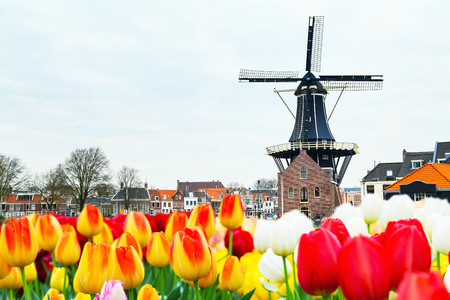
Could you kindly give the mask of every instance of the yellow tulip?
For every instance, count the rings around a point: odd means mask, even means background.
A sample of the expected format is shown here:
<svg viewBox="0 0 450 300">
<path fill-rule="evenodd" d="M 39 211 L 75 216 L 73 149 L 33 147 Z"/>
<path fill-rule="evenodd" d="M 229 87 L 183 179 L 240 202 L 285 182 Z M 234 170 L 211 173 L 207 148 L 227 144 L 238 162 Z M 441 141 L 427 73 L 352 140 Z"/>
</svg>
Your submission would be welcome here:
<svg viewBox="0 0 450 300">
<path fill-rule="evenodd" d="M 46 214 L 37 220 L 36 227 L 36 234 L 38 242 L 41 248 L 48 251 L 53 251 L 62 235 L 62 230 L 61 226 L 55 216 L 51 214 Z"/>
<path fill-rule="evenodd" d="M 13 267 L 12 267 L 6 263 L 6 262 L 3 258 L 3 257 L 0 252 L 0 279 L 2 279 L 9 275 L 11 272 Z"/>
<path fill-rule="evenodd" d="M 232 230 L 237 228 L 242 225 L 244 218 L 244 209 L 240 195 L 234 194 L 232 195 L 228 195 L 221 201 L 219 219 L 221 224 L 225 227 Z"/>
<path fill-rule="evenodd" d="M 211 286 L 216 282 L 218 274 L 217 265 L 216 259 L 214 257 L 212 253 L 212 250 L 210 246 L 208 246 L 208 249 L 212 258 L 211 268 L 208 274 L 204 277 L 198 280 L 199 287 L 202 288 L 207 288 Z M 190 286 L 194 288 L 194 282 L 192 281 L 187 281 Z"/>
<path fill-rule="evenodd" d="M 188 221 L 188 218 L 186 213 L 185 212 L 177 211 L 178 212 L 174 212 L 170 215 L 166 225 L 165 232 L 165 234 L 170 244 L 170 242 L 172 242 L 174 234 L 179 231 L 181 231 L 185 228 Z"/>
<path fill-rule="evenodd" d="M 64 267 L 60 268 L 54 267 L 52 271 L 50 282 L 50 287 L 55 289 L 59 291 L 59 292 L 63 292 L 64 288 L 64 275 L 66 278 L 66 284 L 65 288 L 67 289 L 69 283 L 69 279 L 68 275 L 67 275 Z"/>
<path fill-rule="evenodd" d="M 109 226 L 104 222 L 102 231 L 97 235 L 93 236 L 93 241 L 94 243 L 101 242 L 110 245 L 112 244 L 114 240 L 113 235 Z"/>
<path fill-rule="evenodd" d="M 76 225 L 78 232 L 87 237 L 91 237 L 97 235 L 102 231 L 103 227 L 103 218 L 99 210 L 94 206 L 90 204 L 86 204 L 83 209 L 79 216 L 78 216 Z"/>
<path fill-rule="evenodd" d="M 65 266 L 67 266 L 75 263 L 79 260 L 81 253 L 81 248 L 77 237 L 75 233 L 69 232 L 65 232 L 57 244 L 54 252 L 55 254 L 55 259 L 60 263 Z"/>
<path fill-rule="evenodd" d="M 224 290 L 231 291 L 235 291 L 242 287 L 244 283 L 244 273 L 240 264 L 239 259 L 235 256 L 227 256 L 222 273 L 220 275 L 220 279 L 221 286 Z"/>
<path fill-rule="evenodd" d="M 149 284 L 145 284 L 145 285 L 141 287 L 139 291 L 137 296 L 137 300 L 158 300 L 160 299 L 155 288 L 154 288 Z"/>
<path fill-rule="evenodd" d="M 91 300 L 91 298 L 89 294 L 85 294 L 81 292 L 79 292 L 73 300 Z"/>
<path fill-rule="evenodd" d="M 215 231 L 215 219 L 214 212 L 212 206 L 208 204 L 202 205 L 197 205 L 191 213 L 187 223 L 185 227 L 195 227 L 193 226 L 201 227 L 204 231 L 206 235 L 208 240 L 212 237 Z"/>
<path fill-rule="evenodd" d="M 115 248 L 113 252 L 115 253 L 116 265 L 114 276 L 113 278 L 116 280 L 120 280 L 123 284 L 123 289 L 132 289 L 140 286 L 144 278 L 145 273 L 143 264 L 141 259 L 136 251 L 133 246 L 120 246 Z"/>
<path fill-rule="evenodd" d="M 142 261 L 143 256 L 142 249 L 136 238 L 131 234 L 127 232 L 124 232 L 119 238 L 114 241 L 112 246 L 114 247 L 125 246 L 133 246 L 139 255 Z"/>
<path fill-rule="evenodd" d="M 25 270 L 26 282 L 30 282 L 35 280 L 37 277 L 37 271 L 35 265 L 35 263 L 34 262 L 29 265 L 25 267 Z"/>
<path fill-rule="evenodd" d="M 5 289 L 11 289 L 16 290 L 22 288 L 23 284 L 22 281 L 20 268 L 17 267 L 13 267 L 9 275 L 4 278 L 0 280 L 0 288 Z"/>
<path fill-rule="evenodd" d="M 152 235 L 147 246 L 146 257 L 148 263 L 153 266 L 158 267 L 164 267 L 170 263 L 169 254 L 169 243 L 164 233 L 158 232 Z"/>
<path fill-rule="evenodd" d="M 151 227 L 147 219 L 143 213 L 139 212 L 132 211 L 127 214 L 124 223 L 124 232 L 128 232 L 132 234 L 138 241 L 141 247 L 145 247 L 148 243 L 152 233 Z"/>
</svg>

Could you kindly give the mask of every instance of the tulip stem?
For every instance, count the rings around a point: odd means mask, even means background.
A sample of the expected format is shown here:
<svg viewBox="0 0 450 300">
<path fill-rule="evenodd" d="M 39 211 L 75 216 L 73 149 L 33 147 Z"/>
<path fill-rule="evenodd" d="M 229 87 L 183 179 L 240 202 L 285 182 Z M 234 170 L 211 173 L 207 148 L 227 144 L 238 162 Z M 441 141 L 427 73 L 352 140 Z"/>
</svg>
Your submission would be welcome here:
<svg viewBox="0 0 450 300">
<path fill-rule="evenodd" d="M 371 224 L 367 223 L 368 232 L 370 235 L 370 225 Z"/>
<path fill-rule="evenodd" d="M 132 288 L 130 289 L 129 290 L 129 300 L 134 300 L 134 289 Z"/>
<path fill-rule="evenodd" d="M 323 298 L 322 299 L 326 300 L 330 300 L 331 299 L 331 295 L 325 295 L 321 297 Z"/>
<path fill-rule="evenodd" d="M 22 277 L 23 287 L 25 298 L 25 300 L 29 300 L 28 286 L 26 281 L 25 268 L 26 267 L 20 267 Z"/>
<path fill-rule="evenodd" d="M 63 265 L 62 267 L 64 272 L 63 288 L 63 294 L 65 299 L 69 299 L 68 298 L 66 294 L 66 283 L 67 271 L 66 266 Z"/>
<path fill-rule="evenodd" d="M 13 289 L 8 289 L 8 300 L 14 300 Z"/>
<path fill-rule="evenodd" d="M 88 237 L 88 242 L 91 243 L 92 243 L 92 238 L 90 237 Z"/>
<path fill-rule="evenodd" d="M 441 274 L 440 265 L 440 252 L 438 251 L 436 251 L 436 257 L 437 267 L 439 274 Z"/>
<path fill-rule="evenodd" d="M 288 281 L 289 278 L 287 272 L 286 256 L 282 256 L 283 260 L 284 271 L 285 275 L 286 291 L 286 296 L 288 300 L 292 299 L 291 292 Z"/>
<path fill-rule="evenodd" d="M 292 269 L 293 273 L 294 283 L 294 288 L 296 284 L 296 269 L 295 260 L 294 256 L 295 256 L 293 252 L 292 254 L 292 258 L 294 266 Z"/>
<path fill-rule="evenodd" d="M 53 268 L 56 268 L 57 267 L 56 262 L 54 251 L 51 251 L 51 256 L 52 260 Z"/>
<path fill-rule="evenodd" d="M 199 284 L 197 279 L 196 281 L 194 281 L 195 290 L 196 300 L 202 300 L 200 296 L 199 288 Z"/>
<path fill-rule="evenodd" d="M 233 229 L 229 229 L 229 245 L 228 249 L 229 247 L 228 255 L 231 256 L 232 254 L 232 250 L 233 234 Z"/>
<path fill-rule="evenodd" d="M 161 299 L 164 300 L 164 276 L 163 272 L 162 267 L 159 268 L 160 272 L 160 291 Z"/>
</svg>

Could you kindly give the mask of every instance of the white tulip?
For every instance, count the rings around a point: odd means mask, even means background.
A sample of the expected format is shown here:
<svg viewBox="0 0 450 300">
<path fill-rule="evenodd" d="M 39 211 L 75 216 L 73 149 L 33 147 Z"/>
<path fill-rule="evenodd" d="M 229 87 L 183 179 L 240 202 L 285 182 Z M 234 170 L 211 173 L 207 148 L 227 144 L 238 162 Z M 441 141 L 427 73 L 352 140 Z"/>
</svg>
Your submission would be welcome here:
<svg viewBox="0 0 450 300">
<path fill-rule="evenodd" d="M 383 211 L 384 204 L 384 200 L 379 197 L 378 195 L 374 194 L 368 194 L 357 208 L 361 210 L 363 214 L 364 218 L 364 220 L 367 224 L 371 224 L 377 221 Z"/>
<path fill-rule="evenodd" d="M 259 221 L 258 219 L 254 232 L 253 239 L 254 247 L 258 252 L 262 254 L 265 253 L 268 248 L 270 248 L 270 239 L 275 221 L 266 220 L 260 219 Z"/>
<path fill-rule="evenodd" d="M 347 222 L 351 219 L 356 218 L 360 218 L 364 220 L 364 216 L 362 211 L 349 203 L 344 203 L 337 207 L 334 214 L 335 217 L 341 219 L 346 226 Z"/>
<path fill-rule="evenodd" d="M 270 239 L 270 247 L 276 255 L 282 256 L 286 256 L 290 254 L 294 253 L 296 245 L 297 245 L 298 241 L 294 232 L 290 224 L 280 219 L 274 222 L 273 230 Z"/>
<path fill-rule="evenodd" d="M 282 220 L 290 224 L 291 225 L 294 232 L 294 234 L 295 232 L 297 243 L 300 238 L 302 234 L 308 233 L 314 230 L 314 227 L 312 221 L 306 215 L 301 213 L 297 210 L 293 210 L 283 215 L 280 220 Z"/>
<path fill-rule="evenodd" d="M 425 212 L 424 207 L 419 207 L 421 208 L 416 208 L 414 212 L 414 218 L 419 220 L 422 224 L 424 228 L 425 224 L 424 213 L 424 210 Z"/>
<path fill-rule="evenodd" d="M 380 218 L 379 221 L 382 228 L 385 229 L 387 226 L 388 222 L 393 221 L 397 221 L 403 219 L 408 219 L 414 217 L 414 203 L 409 196 L 405 195 L 396 195 L 387 200 Z"/>
<path fill-rule="evenodd" d="M 369 236 L 368 229 L 366 222 L 363 219 L 359 218 L 353 218 L 348 221 L 346 227 L 351 237 L 354 237 L 358 235 L 362 235 Z"/>
<path fill-rule="evenodd" d="M 441 213 L 436 212 L 429 215 L 425 223 L 424 229 L 429 236 L 432 236 L 432 232 L 438 220 L 443 217 Z"/>
<path fill-rule="evenodd" d="M 259 270 L 263 276 L 272 282 L 280 283 L 285 281 L 284 267 L 283 263 L 283 259 L 281 256 L 277 256 L 270 247 L 262 256 L 259 261 L 258 266 Z M 287 261 L 287 271 L 289 277 L 292 270 L 291 264 Z"/>
<path fill-rule="evenodd" d="M 447 255 L 450 251 L 450 216 L 446 216 L 441 218 L 440 218 L 435 225 L 433 229 L 431 238 L 432 242 L 436 247 L 436 248 L 439 252 L 444 254 Z"/>
</svg>

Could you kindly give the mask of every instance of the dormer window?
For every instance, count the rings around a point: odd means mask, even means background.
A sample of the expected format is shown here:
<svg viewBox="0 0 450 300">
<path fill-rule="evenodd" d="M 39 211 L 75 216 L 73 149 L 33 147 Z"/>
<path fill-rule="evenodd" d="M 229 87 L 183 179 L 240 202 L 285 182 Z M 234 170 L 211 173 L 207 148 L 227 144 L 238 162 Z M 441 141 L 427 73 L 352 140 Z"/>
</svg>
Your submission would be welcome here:
<svg viewBox="0 0 450 300">
<path fill-rule="evenodd" d="M 393 175 L 393 170 L 387 170 L 386 173 L 387 178 L 388 177 L 392 177 Z"/>
<path fill-rule="evenodd" d="M 413 160 L 411 161 L 412 163 L 412 169 L 416 169 L 420 168 L 423 164 L 423 160 Z"/>
</svg>

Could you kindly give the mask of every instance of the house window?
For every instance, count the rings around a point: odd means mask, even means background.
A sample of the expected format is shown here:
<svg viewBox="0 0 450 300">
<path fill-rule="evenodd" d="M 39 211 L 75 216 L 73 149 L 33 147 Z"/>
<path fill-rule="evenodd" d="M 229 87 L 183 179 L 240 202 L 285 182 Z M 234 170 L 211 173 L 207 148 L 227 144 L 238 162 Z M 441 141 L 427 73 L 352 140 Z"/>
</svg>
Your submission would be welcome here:
<svg viewBox="0 0 450 300">
<path fill-rule="evenodd" d="M 301 191 L 301 202 L 308 202 L 307 188 L 306 190 L 306 188 L 302 188 Z"/>
<path fill-rule="evenodd" d="M 26 210 L 28 211 L 30 207 L 30 205 L 28 204 L 26 204 Z"/>
<path fill-rule="evenodd" d="M 300 207 L 300 212 L 304 214 L 308 217 L 310 216 L 310 211 L 309 207 L 302 207 L 301 209 Z"/>
<path fill-rule="evenodd" d="M 367 193 L 370 194 L 374 194 L 374 185 L 367 185 Z"/>
<path fill-rule="evenodd" d="M 2 204 L 1 207 L 2 211 L 6 210 L 6 204 Z"/>
<path fill-rule="evenodd" d="M 289 198 L 293 198 L 294 196 L 293 188 L 289 188 Z"/>
<path fill-rule="evenodd" d="M 301 179 L 306 179 L 307 177 L 307 173 L 306 169 L 301 169 L 301 177 L 300 175 Z"/>
<path fill-rule="evenodd" d="M 46 204 L 42 204 L 42 210 L 46 210 Z"/>
<path fill-rule="evenodd" d="M 16 205 L 15 208 L 16 211 L 20 211 L 20 205 Z"/>
<path fill-rule="evenodd" d="M 386 173 L 387 178 L 388 177 L 392 177 L 393 175 L 393 170 L 387 170 Z"/>
<path fill-rule="evenodd" d="M 359 197 L 355 197 L 355 202 L 359 202 L 360 201 Z"/>
<path fill-rule="evenodd" d="M 160 208 L 160 203 L 157 203 L 156 207 L 159 208 Z"/>
<path fill-rule="evenodd" d="M 194 201 L 193 203 L 194 207 L 196 205 L 196 201 Z"/>
<path fill-rule="evenodd" d="M 149 204 L 145 204 L 145 213 L 148 213 L 149 211 Z"/>
<path fill-rule="evenodd" d="M 155 200 L 158 201 L 159 201 L 159 197 L 157 196 L 155 196 Z"/>
<path fill-rule="evenodd" d="M 35 205 L 33 205 L 35 204 L 31 205 L 31 210 L 35 210 Z"/>
<path fill-rule="evenodd" d="M 387 188 L 388 187 L 390 186 L 388 185 L 383 185 L 383 190 L 384 192 Z"/>
<path fill-rule="evenodd" d="M 416 169 L 421 167 L 423 163 L 423 160 L 415 160 L 411 161 L 412 163 L 412 169 Z"/>
<path fill-rule="evenodd" d="M 316 199 L 318 197 L 320 197 L 320 189 L 321 188 L 317 187 L 315 189 L 315 195 Z"/>
<path fill-rule="evenodd" d="M 166 207 L 166 203 L 164 201 L 163 206 L 164 207 Z"/>
<path fill-rule="evenodd" d="M 189 205 L 189 201 L 186 201 L 186 205 Z"/>
<path fill-rule="evenodd" d="M 169 201 L 168 206 L 169 207 L 171 207 L 171 203 Z"/>
<path fill-rule="evenodd" d="M 328 154 L 322 154 L 322 160 L 329 160 L 329 158 Z"/>
</svg>

